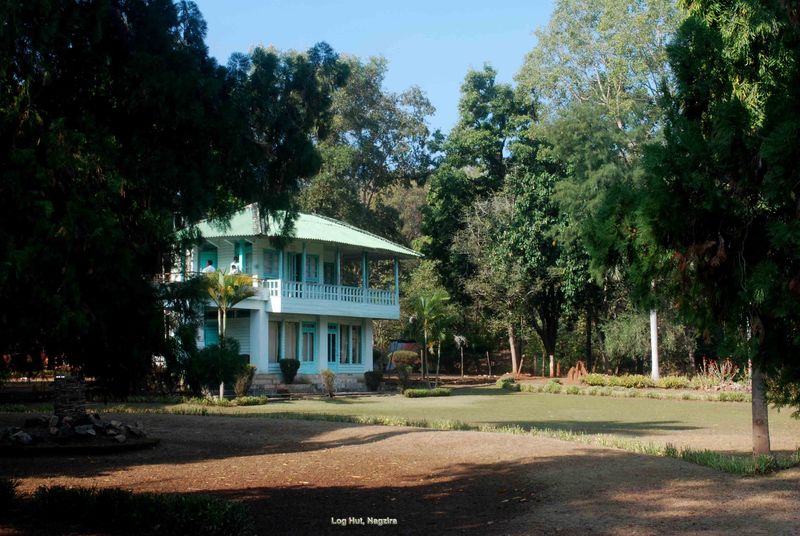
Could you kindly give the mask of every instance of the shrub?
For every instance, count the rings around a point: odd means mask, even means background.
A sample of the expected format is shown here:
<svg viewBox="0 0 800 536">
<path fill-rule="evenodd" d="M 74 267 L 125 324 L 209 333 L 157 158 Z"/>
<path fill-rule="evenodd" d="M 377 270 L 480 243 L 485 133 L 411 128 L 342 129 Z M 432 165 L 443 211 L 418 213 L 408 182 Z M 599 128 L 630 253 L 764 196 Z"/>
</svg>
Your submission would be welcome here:
<svg viewBox="0 0 800 536">
<path fill-rule="evenodd" d="M 111 488 L 105 489 L 70 488 L 54 486 L 38 488 L 32 498 L 32 507 L 39 520 L 62 524 L 66 519 L 68 523 L 80 525 L 82 532 L 106 532 L 154 535 L 190 534 L 201 536 L 254 535 L 253 523 L 244 505 L 206 496 L 194 495 L 145 493 L 138 494 L 125 490 Z"/>
<path fill-rule="evenodd" d="M 554 380 L 550 380 L 543 388 L 542 392 L 556 394 L 561 392 L 562 388 L 561 383 Z"/>
<path fill-rule="evenodd" d="M 617 386 L 629 388 L 640 388 L 655 387 L 655 382 L 649 376 L 639 375 L 623 375 L 625 376 L 611 377 L 612 380 L 610 384 L 612 386 Z"/>
<path fill-rule="evenodd" d="M 334 382 L 336 374 L 332 370 L 328 369 L 324 369 L 321 374 L 324 388 L 326 396 L 333 398 L 335 393 Z"/>
<path fill-rule="evenodd" d="M 269 400 L 267 396 L 242 396 L 232 401 L 233 405 L 238 406 L 249 406 L 262 405 L 267 404 Z"/>
<path fill-rule="evenodd" d="M 496 382 L 496 386 L 501 388 L 501 389 L 518 392 L 521 391 L 521 385 L 517 383 L 515 379 L 510 375 L 504 375 L 499 378 Z"/>
<path fill-rule="evenodd" d="M 601 374 L 591 373 L 585 376 L 582 380 L 585 384 L 592 386 L 607 386 L 609 383 L 609 376 Z"/>
<path fill-rule="evenodd" d="M 364 375 L 366 385 L 369 391 L 377 391 L 383 379 L 383 373 L 379 371 L 366 371 Z"/>
<path fill-rule="evenodd" d="M 656 387 L 667 389 L 677 389 L 688 388 L 690 385 L 690 381 L 688 378 L 681 376 L 666 376 L 659 379 L 656 383 Z"/>
<path fill-rule="evenodd" d="M 239 398 L 246 396 L 250 389 L 256 372 L 256 367 L 252 365 L 247 365 L 245 369 L 240 373 L 236 379 L 234 389 L 236 397 Z"/>
<path fill-rule="evenodd" d="M 186 379 L 191 391 L 195 394 L 199 393 L 203 387 L 213 389 L 221 383 L 232 383 L 236 377 L 242 370 L 244 366 L 239 355 L 239 343 L 234 339 L 225 337 L 219 345 L 211 345 L 204 348 L 195 354 L 188 357 L 185 365 Z"/>
<path fill-rule="evenodd" d="M 17 488 L 20 482 L 14 479 L 0 478 L 0 505 L 9 505 L 15 500 L 16 496 Z"/>
<path fill-rule="evenodd" d="M 411 370 L 411 365 L 397 365 L 396 370 L 400 386 L 401 392 L 405 392 L 409 386 L 410 382 L 409 378 Z"/>
<path fill-rule="evenodd" d="M 446 396 L 450 396 L 452 390 L 448 388 L 439 388 L 427 389 L 408 389 L 404 391 L 404 395 L 409 398 L 436 397 Z"/>
<path fill-rule="evenodd" d="M 729 401 L 743 402 L 750 401 L 751 397 L 747 393 L 739 392 L 720 392 L 718 396 L 718 400 L 722 402 L 731 402 Z"/>
<path fill-rule="evenodd" d="M 420 357 L 416 352 L 404 350 L 398 350 L 390 354 L 392 362 L 399 368 L 401 364 L 402 365 L 414 366 L 420 361 Z"/>
<path fill-rule="evenodd" d="M 581 390 L 579 387 L 575 386 L 570 386 L 566 388 L 566 394 L 575 395 L 581 394 Z"/>
<path fill-rule="evenodd" d="M 300 361 L 296 359 L 287 358 L 278 360 L 283 378 L 287 384 L 292 384 L 300 367 Z"/>
</svg>

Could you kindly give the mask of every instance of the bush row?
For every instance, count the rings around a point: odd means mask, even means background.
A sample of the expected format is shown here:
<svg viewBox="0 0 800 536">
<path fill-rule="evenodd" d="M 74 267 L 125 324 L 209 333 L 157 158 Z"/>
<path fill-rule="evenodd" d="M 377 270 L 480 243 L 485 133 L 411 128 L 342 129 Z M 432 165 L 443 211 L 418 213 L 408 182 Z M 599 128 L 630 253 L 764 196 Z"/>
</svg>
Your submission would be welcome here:
<svg viewBox="0 0 800 536">
<path fill-rule="evenodd" d="M 439 388 L 425 389 L 406 389 L 403 394 L 409 398 L 436 397 L 446 396 L 450 396 L 452 390 L 448 388 L 443 388 Z"/>
</svg>

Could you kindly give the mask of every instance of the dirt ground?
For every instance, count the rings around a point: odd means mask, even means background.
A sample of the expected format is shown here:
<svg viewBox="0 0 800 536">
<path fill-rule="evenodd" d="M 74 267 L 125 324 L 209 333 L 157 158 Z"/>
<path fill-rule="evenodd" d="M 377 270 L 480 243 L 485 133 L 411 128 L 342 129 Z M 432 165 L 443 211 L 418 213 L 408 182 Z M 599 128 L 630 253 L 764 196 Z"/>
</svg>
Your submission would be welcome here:
<svg viewBox="0 0 800 536">
<path fill-rule="evenodd" d="M 125 415 L 122 420 L 141 420 L 152 435 L 162 438 L 162 444 L 155 449 L 109 456 L 57 458 L 0 459 L 0 475 L 22 479 L 21 491 L 30 492 L 42 484 L 128 488 L 137 491 L 208 493 L 249 503 L 261 534 L 353 533 L 376 534 L 462 533 L 477 534 L 752 534 L 781 535 L 800 534 L 800 468 L 765 478 L 739 478 L 676 460 L 650 457 L 548 439 L 477 432 L 445 432 L 406 428 L 348 425 L 337 423 L 246 418 L 151 415 Z M 366 525 L 368 517 L 396 519 L 397 525 Z M 22 417 L 18 414 L 0 414 L 0 426 L 14 424 Z M 338 525 L 349 518 L 363 518 L 364 525 Z"/>
</svg>

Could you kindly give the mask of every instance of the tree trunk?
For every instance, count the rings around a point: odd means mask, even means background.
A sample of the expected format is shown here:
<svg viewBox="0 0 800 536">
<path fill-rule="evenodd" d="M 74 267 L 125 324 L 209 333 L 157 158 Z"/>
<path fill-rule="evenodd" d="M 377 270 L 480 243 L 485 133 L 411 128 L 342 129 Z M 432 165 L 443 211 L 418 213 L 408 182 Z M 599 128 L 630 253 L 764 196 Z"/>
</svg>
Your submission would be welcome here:
<svg viewBox="0 0 800 536">
<path fill-rule="evenodd" d="M 438 344 L 437 349 L 437 354 L 436 375 L 435 386 L 438 387 L 439 381 L 440 364 L 441 352 L 441 340 Z"/>
<path fill-rule="evenodd" d="M 651 376 L 654 381 L 660 379 L 659 370 L 658 335 L 657 320 L 657 313 L 655 309 L 651 309 L 650 314 L 650 325 L 651 347 Z"/>
<path fill-rule="evenodd" d="M 587 306 L 586 311 L 586 330 L 585 353 L 586 365 L 587 371 L 591 371 L 593 367 L 592 340 L 592 330 L 593 312 L 591 306 Z"/>
<path fill-rule="evenodd" d="M 464 375 L 464 356 L 463 347 L 460 348 L 461 358 L 461 376 L 463 379 Z"/>
<path fill-rule="evenodd" d="M 553 354 L 550 354 L 549 359 L 549 376 L 552 378 L 554 375 L 554 358 Z"/>
<path fill-rule="evenodd" d="M 221 382 L 219 385 L 219 398 L 221 401 L 224 397 L 224 382 Z"/>
<path fill-rule="evenodd" d="M 486 355 L 487 363 L 489 371 L 489 376 L 492 377 L 491 364 L 489 353 L 490 352 L 486 351 Z"/>
<path fill-rule="evenodd" d="M 513 326 L 509 324 L 508 328 L 508 337 L 511 354 L 512 366 L 511 373 L 516 377 L 518 370 L 518 360 L 516 344 L 516 339 Z"/>
<path fill-rule="evenodd" d="M 422 366 L 422 378 L 423 380 L 427 378 L 427 364 L 428 338 L 427 329 L 424 329 L 424 345 L 422 351 L 423 355 Z"/>
<path fill-rule="evenodd" d="M 765 378 L 757 363 L 753 363 L 752 372 L 752 422 L 753 456 L 770 455 L 769 423 L 768 422 L 768 406 L 766 398 Z"/>
</svg>

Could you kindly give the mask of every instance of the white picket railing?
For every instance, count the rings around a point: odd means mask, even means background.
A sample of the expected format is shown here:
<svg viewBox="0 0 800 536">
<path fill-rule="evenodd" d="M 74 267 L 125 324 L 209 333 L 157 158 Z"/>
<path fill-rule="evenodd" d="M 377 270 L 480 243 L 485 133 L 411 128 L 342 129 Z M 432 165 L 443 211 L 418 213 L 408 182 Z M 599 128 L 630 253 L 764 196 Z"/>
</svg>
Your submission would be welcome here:
<svg viewBox="0 0 800 536">
<path fill-rule="evenodd" d="M 268 279 L 262 279 L 257 282 L 261 287 L 266 288 L 269 296 L 286 298 L 337 301 L 352 303 L 362 303 L 392 306 L 397 304 L 396 297 L 393 290 L 378 289 L 292 281 Z"/>
</svg>

